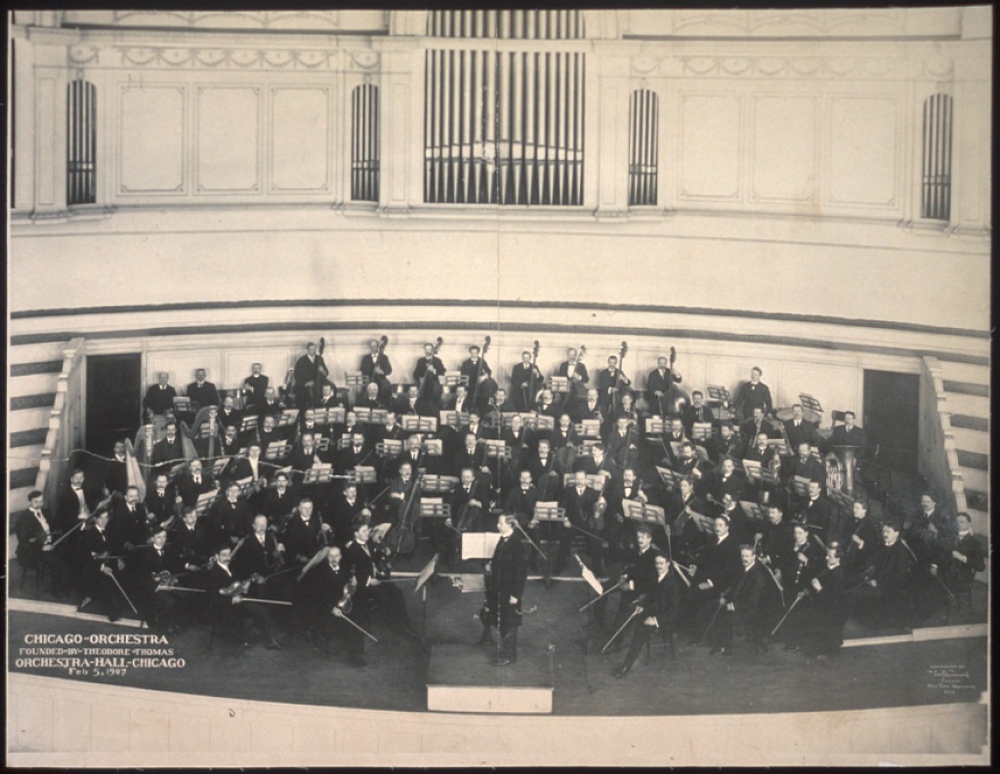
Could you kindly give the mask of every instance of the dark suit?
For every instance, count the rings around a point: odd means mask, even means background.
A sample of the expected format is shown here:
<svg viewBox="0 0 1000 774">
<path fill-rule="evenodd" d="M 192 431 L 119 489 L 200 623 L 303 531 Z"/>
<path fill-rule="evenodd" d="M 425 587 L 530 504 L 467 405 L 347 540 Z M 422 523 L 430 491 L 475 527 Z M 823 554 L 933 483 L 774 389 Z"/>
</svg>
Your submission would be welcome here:
<svg viewBox="0 0 1000 774">
<path fill-rule="evenodd" d="M 242 537 L 248 533 L 253 516 L 244 498 L 238 497 L 236 502 L 232 503 L 226 498 L 216 501 L 209 510 L 205 518 L 205 525 L 215 541 Z"/>
<path fill-rule="evenodd" d="M 200 483 L 197 483 L 189 472 L 184 472 L 178 476 L 177 490 L 181 497 L 184 506 L 189 507 L 194 507 L 197 503 L 199 495 L 212 491 L 216 488 L 214 478 L 209 474 L 203 471 L 200 478 Z"/>
<path fill-rule="evenodd" d="M 802 419 L 796 427 L 794 420 L 789 420 L 784 422 L 785 431 L 791 446 L 790 452 L 795 452 L 801 443 L 806 442 L 812 447 L 820 448 L 823 444 L 823 440 L 819 434 L 815 425 Z"/>
<path fill-rule="evenodd" d="M 762 636 L 759 613 L 759 606 L 764 587 L 766 571 L 756 562 L 749 568 L 742 568 L 742 572 L 735 578 L 732 588 L 725 595 L 726 601 L 734 606 L 732 612 L 724 606 L 719 627 L 714 631 L 716 645 L 728 650 L 732 645 L 733 635 L 735 627 L 746 627 L 752 640 L 756 644 Z"/>
<path fill-rule="evenodd" d="M 251 375 L 244 380 L 243 388 L 245 391 L 245 406 L 248 413 L 255 413 L 255 407 L 264 402 L 266 390 L 269 384 L 269 378 L 264 375 L 255 376 Z"/>
<path fill-rule="evenodd" d="M 671 566 L 661 580 L 657 575 L 654 566 L 651 583 L 645 592 L 645 598 L 638 600 L 644 610 L 637 617 L 642 623 L 635 627 L 633 638 L 623 664 L 624 672 L 630 668 L 649 639 L 655 632 L 663 630 L 670 631 L 676 622 L 680 607 L 680 590 L 675 571 Z M 656 621 L 654 625 L 645 624 L 646 619 L 651 617 Z M 620 612 L 618 618 L 625 620 Z M 625 618 L 630 611 L 625 610 Z M 625 602 L 624 595 L 621 602 Z"/>
<path fill-rule="evenodd" d="M 304 521 L 299 515 L 293 516 L 286 526 L 281 541 L 285 545 L 287 558 L 290 563 L 305 564 L 316 552 L 320 546 L 320 539 L 321 521 L 315 510 L 309 521 Z"/>
<path fill-rule="evenodd" d="M 220 408 L 217 415 L 219 424 L 223 427 L 236 427 L 238 431 L 242 425 L 243 413 L 237 409 L 232 409 L 227 413 L 226 408 Z"/>
<path fill-rule="evenodd" d="M 387 377 L 392 374 L 392 367 L 389 358 L 383 353 L 378 355 L 376 360 L 370 352 L 361 358 L 360 367 L 359 369 L 363 375 L 367 377 L 369 382 L 375 382 L 379 387 L 379 398 L 386 403 L 390 399 L 391 389 L 391 385 Z M 384 374 L 375 374 L 375 368 L 377 366 L 382 370 Z"/>
<path fill-rule="evenodd" d="M 200 407 L 217 406 L 221 403 L 218 392 L 215 385 L 211 382 L 205 381 L 199 385 L 197 381 L 188 385 L 186 389 L 186 396 L 193 402 L 197 403 Z"/>
<path fill-rule="evenodd" d="M 524 545 L 515 533 L 507 537 L 501 537 L 494 551 L 486 581 L 486 601 L 480 618 L 484 625 L 497 626 L 501 640 L 499 657 L 516 663 L 517 655 L 517 629 L 520 625 L 524 589 L 527 577 L 527 566 Z M 516 603 L 511 602 L 512 597 L 517 599 Z"/>
<path fill-rule="evenodd" d="M 49 526 L 48 533 L 30 510 L 21 515 L 18 520 L 15 529 L 18 542 L 16 552 L 17 561 L 22 567 L 35 568 L 39 567 L 43 555 L 42 549 L 52 530 L 52 524 L 51 520 L 43 509 L 42 514 Z"/>
<path fill-rule="evenodd" d="M 802 517 L 810 529 L 810 533 L 818 536 L 824 543 L 828 543 L 828 536 L 840 534 L 839 524 L 833 524 L 833 505 L 821 495 L 815 500 L 805 501 L 801 511 Z"/>
<path fill-rule="evenodd" d="M 172 386 L 168 385 L 162 388 L 158 383 L 148 387 L 143 403 L 144 410 L 152 410 L 154 414 L 162 414 L 173 410 L 173 402 L 176 395 L 176 391 Z"/>
<path fill-rule="evenodd" d="M 685 405 L 682 410 L 681 415 L 686 434 L 690 436 L 693 431 L 693 425 L 696 423 L 708 422 L 710 423 L 714 421 L 714 414 L 711 408 L 704 406 L 697 408 L 692 405 Z"/>
<path fill-rule="evenodd" d="M 537 371 L 537 367 L 520 362 L 512 367 L 510 379 L 510 397 L 517 411 L 524 412 L 529 411 L 534 403 L 535 395 L 529 394 L 529 389 L 531 385 L 533 369 Z M 544 382 L 538 371 L 535 375 L 534 383 L 536 393 L 543 386 Z"/>
<path fill-rule="evenodd" d="M 172 442 L 165 436 L 155 443 L 151 461 L 155 473 L 168 473 L 174 465 L 185 461 L 185 456 L 179 431 Z"/>
<path fill-rule="evenodd" d="M 409 632 L 409 621 L 402 589 L 394 583 L 371 585 L 374 575 L 374 565 L 369 549 L 352 540 L 344 551 L 344 560 L 357 581 L 357 588 L 355 594 L 355 610 L 360 608 L 369 616 L 376 608 L 382 611 L 388 624 L 398 632 Z"/>
<path fill-rule="evenodd" d="M 126 604 L 119 590 L 112 579 L 102 572 L 101 568 L 106 565 L 117 573 L 116 561 L 98 558 L 103 554 L 118 556 L 122 547 L 107 530 L 102 531 L 93 526 L 84 530 L 79 543 L 80 570 L 79 577 L 84 595 L 89 596 L 100 604 L 113 621 L 123 614 Z"/>
<path fill-rule="evenodd" d="M 141 616 L 150 627 L 169 630 L 176 626 L 177 606 L 175 596 L 168 592 L 157 593 L 158 579 L 153 576 L 169 570 L 167 552 L 165 547 L 158 551 L 150 544 L 146 544 L 128 556 L 125 571 L 125 582 L 132 593 L 131 597 Z"/>
<path fill-rule="evenodd" d="M 856 457 L 863 457 L 866 450 L 867 443 L 865 431 L 861 427 L 857 426 L 848 431 L 845 425 L 839 425 L 834 428 L 828 441 L 827 448 L 828 451 L 836 451 L 835 447 L 842 446 L 852 446 L 857 447 Z"/>
<path fill-rule="evenodd" d="M 124 494 L 128 486 L 128 478 L 125 458 L 120 460 L 114 459 L 106 461 L 104 475 L 104 485 L 110 492 L 117 491 Z"/>
<path fill-rule="evenodd" d="M 565 490 L 561 504 L 566 510 L 566 515 L 571 524 L 596 534 L 597 530 L 593 520 L 594 507 L 599 497 L 598 493 L 589 487 L 585 487 L 581 495 L 574 485 Z M 560 572 L 569 557 L 574 530 L 560 525 L 560 546 L 555 568 L 556 575 Z M 604 548 L 598 539 L 586 535 L 588 553 L 593 563 L 593 571 L 599 574 L 603 572 Z"/>
<path fill-rule="evenodd" d="M 326 637 L 343 635 L 346 652 L 355 658 L 364 655 L 364 635 L 351 625 L 332 615 L 332 610 L 343 598 L 344 589 L 350 582 L 350 571 L 346 562 L 342 560 L 338 570 L 334 570 L 328 561 L 324 561 L 309 571 L 300 585 L 300 592 L 296 598 L 295 603 L 307 625 Z M 352 621 L 363 628 L 367 628 L 368 624 L 366 610 L 359 606 L 349 614 Z"/>
<path fill-rule="evenodd" d="M 170 531 L 167 545 L 169 569 L 174 572 L 185 570 L 187 565 L 199 566 L 206 563 L 214 547 L 214 541 L 204 523 L 204 519 L 199 519 L 191 529 L 183 521 L 174 526 Z"/>
<path fill-rule="evenodd" d="M 765 416 L 772 411 L 773 405 L 770 390 L 766 384 L 759 382 L 755 385 L 751 382 L 745 382 L 740 387 L 733 403 L 734 408 L 741 417 L 746 418 L 752 417 L 754 407 L 762 408 Z"/>
<path fill-rule="evenodd" d="M 236 631 L 238 636 L 245 642 L 249 642 L 254 626 L 262 630 L 269 640 L 277 636 L 278 630 L 265 605 L 250 603 L 233 604 L 232 598 L 219 592 L 232 584 L 237 578 L 217 563 L 206 574 L 207 601 L 213 620 L 219 622 L 227 629 Z"/>
<path fill-rule="evenodd" d="M 296 362 L 294 368 L 294 376 L 296 400 L 296 406 L 300 409 L 314 405 L 312 396 L 321 393 L 318 385 L 326 382 L 326 378 L 322 376 L 321 367 L 329 372 L 322 355 L 318 354 L 310 361 L 309 354 L 304 354 Z M 317 383 L 316 387 L 306 385 L 309 382 Z"/>
<path fill-rule="evenodd" d="M 649 411 L 654 414 L 660 415 L 660 402 L 662 401 L 663 411 L 669 414 L 671 409 L 668 403 L 672 384 L 681 382 L 681 378 L 675 374 L 672 379 L 670 370 L 666 369 L 661 373 L 658 368 L 649 373 L 646 383 L 646 399 L 649 405 Z M 664 393 L 662 399 L 658 399 L 654 392 L 659 391 Z"/>
<path fill-rule="evenodd" d="M 329 525 L 333 532 L 333 542 L 342 548 L 351 540 L 353 534 L 352 525 L 355 518 L 360 514 L 364 507 L 364 503 L 360 496 L 356 496 L 353 504 L 348 502 L 347 497 L 341 494 L 333 502 L 332 507 L 327 510 L 328 515 L 324 519 L 325 523 Z"/>
</svg>

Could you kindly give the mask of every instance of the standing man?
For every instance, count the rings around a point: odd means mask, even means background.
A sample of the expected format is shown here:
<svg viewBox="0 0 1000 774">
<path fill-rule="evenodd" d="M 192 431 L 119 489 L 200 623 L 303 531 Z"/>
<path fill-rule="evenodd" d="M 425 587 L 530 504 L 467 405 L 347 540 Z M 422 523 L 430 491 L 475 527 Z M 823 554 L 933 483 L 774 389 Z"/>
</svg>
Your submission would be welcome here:
<svg viewBox="0 0 1000 774">
<path fill-rule="evenodd" d="M 205 369 L 199 368 L 196 372 L 196 381 L 188 385 L 186 389 L 186 395 L 192 402 L 197 403 L 199 407 L 216 406 L 220 405 L 220 399 L 216 387 L 213 383 L 206 381 L 206 373 Z"/>
<path fill-rule="evenodd" d="M 493 397 L 485 386 L 492 373 L 491 369 L 485 359 L 480 357 L 480 346 L 473 345 L 469 347 L 469 357 L 460 365 L 460 374 L 467 377 L 467 392 L 471 399 L 470 403 L 481 411 L 485 411 L 488 406 L 489 398 Z"/>
<path fill-rule="evenodd" d="M 265 393 L 269 384 L 269 378 L 261 374 L 262 368 L 261 363 L 252 363 L 252 374 L 244 380 L 242 387 L 245 397 L 245 408 L 248 414 L 256 414 L 255 408 L 265 401 Z"/>
<path fill-rule="evenodd" d="M 754 408 L 762 408 L 764 416 L 770 414 L 773 409 L 772 397 L 768 386 L 760 381 L 762 370 L 756 366 L 751 369 L 750 382 L 741 385 L 734 403 L 734 409 L 743 420 L 748 419 L 752 414 Z"/>
<path fill-rule="evenodd" d="M 580 358 L 575 348 L 567 348 L 567 360 L 561 363 L 557 371 L 557 376 L 569 378 L 569 391 L 565 399 L 564 408 L 570 411 L 571 415 L 583 412 L 581 407 L 587 398 L 586 386 L 589 381 L 589 375 L 586 367 Z M 595 391 L 594 400 L 596 405 L 598 396 Z M 592 414 L 588 414 L 587 418 L 591 418 Z M 581 415 L 577 420 L 585 418 Z"/>
<path fill-rule="evenodd" d="M 532 353 L 526 350 L 521 353 L 521 361 L 512 368 L 510 380 L 511 386 L 511 398 L 518 412 L 527 412 L 533 407 L 535 400 L 535 395 L 531 393 L 531 385 L 534 380 L 536 394 L 544 385 L 544 379 L 536 364 L 532 364 Z"/>
<path fill-rule="evenodd" d="M 631 380 L 618 369 L 618 356 L 612 355 L 607 358 L 607 367 L 598 372 L 597 379 L 597 387 L 600 404 L 604 407 L 608 414 L 614 406 L 616 391 L 620 382 L 622 387 L 628 388 L 631 384 Z"/>
<path fill-rule="evenodd" d="M 668 367 L 668 359 L 664 356 L 658 356 L 657 361 L 657 368 L 648 375 L 646 383 L 646 398 L 650 413 L 666 417 L 670 412 L 671 408 L 668 403 L 672 385 L 681 381 L 681 377 Z"/>
<path fill-rule="evenodd" d="M 318 354 L 316 344 L 310 341 L 307 345 L 307 353 L 298 359 L 294 368 L 294 374 L 296 405 L 300 410 L 314 405 L 314 396 L 319 395 L 319 385 L 327 383 L 326 378 L 329 372 L 322 355 Z"/>
<path fill-rule="evenodd" d="M 441 381 L 446 371 L 445 367 L 439 357 L 435 353 L 434 345 L 430 343 L 424 343 L 424 357 L 418 361 L 413 373 L 414 380 L 417 384 L 417 393 L 416 398 L 420 400 L 420 405 L 414 399 L 413 406 L 416 413 L 424 415 L 437 415 L 441 392 Z M 426 374 L 426 386 L 421 390 L 424 380 Z"/>
<path fill-rule="evenodd" d="M 391 400 L 392 392 L 392 386 L 387 377 L 392 374 L 392 367 L 389 359 L 384 350 L 380 352 L 380 345 L 378 340 L 372 339 L 369 343 L 369 353 L 362 357 L 359 369 L 363 375 L 368 377 L 369 383 L 375 383 L 378 387 L 378 396 L 381 402 L 387 404 Z M 383 339 L 387 344 L 387 337 Z"/>
<path fill-rule="evenodd" d="M 170 374 L 161 371 L 158 375 L 158 383 L 149 387 L 144 398 L 143 407 L 146 415 L 157 414 L 163 414 L 173 410 L 173 401 L 176 396 L 176 389 L 168 384 Z"/>
<path fill-rule="evenodd" d="M 497 626 L 500 639 L 499 653 L 494 662 L 495 666 L 507 666 L 517 662 L 517 629 L 520 625 L 523 593 L 527 577 L 527 566 L 524 554 L 524 547 L 519 538 L 513 534 L 515 515 L 501 514 L 496 525 L 501 536 L 492 558 L 485 568 L 487 578 L 486 601 L 480 613 L 480 619 L 484 627 L 483 643 L 490 643 L 490 626 Z"/>
</svg>

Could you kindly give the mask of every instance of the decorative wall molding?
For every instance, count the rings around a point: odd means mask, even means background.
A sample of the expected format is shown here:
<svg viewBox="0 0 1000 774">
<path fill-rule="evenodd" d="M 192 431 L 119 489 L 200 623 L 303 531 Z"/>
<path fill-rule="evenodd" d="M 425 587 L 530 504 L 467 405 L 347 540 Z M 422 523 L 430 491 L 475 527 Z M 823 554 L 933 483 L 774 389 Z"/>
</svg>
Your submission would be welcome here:
<svg viewBox="0 0 1000 774">
<path fill-rule="evenodd" d="M 190 69 L 243 70 L 297 70 L 334 71 L 343 67 L 338 47 L 301 49 L 256 49 L 209 47 L 204 48 L 115 46 L 93 53 L 94 49 L 85 47 L 72 47 L 69 58 L 75 63 L 91 63 L 99 66 L 138 68 L 150 67 L 159 68 L 164 67 Z M 361 69 L 370 69 L 378 64 L 378 53 L 360 51 L 352 55 L 354 63 Z M 358 62 L 371 62 L 366 68 Z"/>
<path fill-rule="evenodd" d="M 650 56 L 644 53 L 631 59 L 631 72 L 633 76 L 752 78 L 839 79 L 872 79 L 902 80 L 922 77 L 951 78 L 954 72 L 954 63 L 951 57 L 934 55 L 926 59 L 908 59 L 897 57 L 799 56 L 741 56 L 706 54 L 663 57 Z"/>
<path fill-rule="evenodd" d="M 112 22 L 118 26 L 160 24 L 174 26 L 180 25 L 204 28 L 225 28 L 244 27 L 256 29 L 322 29 L 335 30 L 341 27 L 341 10 L 314 11 L 294 11 L 113 11 Z"/>
</svg>

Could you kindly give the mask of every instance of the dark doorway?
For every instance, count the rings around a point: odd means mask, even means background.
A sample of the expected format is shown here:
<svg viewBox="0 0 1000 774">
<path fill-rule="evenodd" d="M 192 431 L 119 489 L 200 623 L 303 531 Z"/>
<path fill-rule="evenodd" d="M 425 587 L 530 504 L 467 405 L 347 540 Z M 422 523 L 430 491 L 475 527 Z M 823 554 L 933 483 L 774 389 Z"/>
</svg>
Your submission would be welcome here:
<svg viewBox="0 0 1000 774">
<path fill-rule="evenodd" d="M 919 407 L 920 379 L 919 375 L 870 370 L 864 370 L 864 409 L 863 426 L 866 431 L 869 448 L 873 450 L 878 444 L 881 459 L 888 464 L 893 470 L 916 476 L 918 464 L 919 433 Z"/>
<path fill-rule="evenodd" d="M 87 356 L 87 400 L 86 415 L 87 449 L 92 453 L 106 455 L 113 449 L 114 441 L 120 438 L 134 438 L 140 426 L 141 374 L 141 353 Z"/>
</svg>

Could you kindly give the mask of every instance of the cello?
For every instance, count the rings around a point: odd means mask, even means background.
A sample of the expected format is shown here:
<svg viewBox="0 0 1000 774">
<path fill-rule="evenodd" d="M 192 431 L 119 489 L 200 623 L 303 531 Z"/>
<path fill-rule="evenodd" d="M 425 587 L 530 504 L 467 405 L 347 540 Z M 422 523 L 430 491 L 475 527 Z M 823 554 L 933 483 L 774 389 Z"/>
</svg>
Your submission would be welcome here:
<svg viewBox="0 0 1000 774">
<path fill-rule="evenodd" d="M 624 359 L 628 352 L 629 348 L 627 342 L 623 340 L 621 346 L 619 357 L 618 369 L 614 386 L 611 389 L 611 399 L 610 404 L 613 409 L 620 406 L 620 399 L 623 385 L 627 387 L 630 383 L 624 375 L 623 369 Z"/>
<path fill-rule="evenodd" d="M 410 491 L 399 507 L 397 523 L 389 529 L 385 537 L 385 544 L 397 555 L 411 555 L 415 548 L 416 542 L 415 532 L 416 520 L 413 515 L 412 508 L 416 493 L 420 485 L 418 472 L 414 471 L 413 477 L 410 483 Z M 422 448 L 417 463 L 417 471 L 424 452 Z"/>
</svg>

